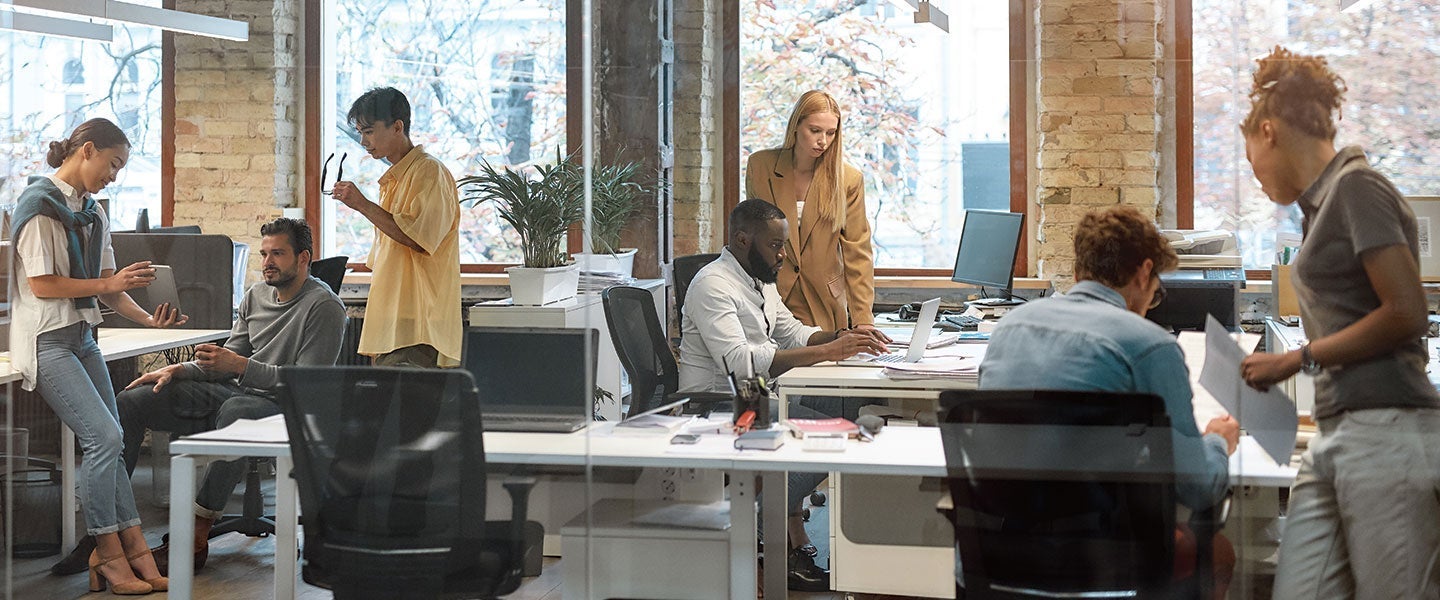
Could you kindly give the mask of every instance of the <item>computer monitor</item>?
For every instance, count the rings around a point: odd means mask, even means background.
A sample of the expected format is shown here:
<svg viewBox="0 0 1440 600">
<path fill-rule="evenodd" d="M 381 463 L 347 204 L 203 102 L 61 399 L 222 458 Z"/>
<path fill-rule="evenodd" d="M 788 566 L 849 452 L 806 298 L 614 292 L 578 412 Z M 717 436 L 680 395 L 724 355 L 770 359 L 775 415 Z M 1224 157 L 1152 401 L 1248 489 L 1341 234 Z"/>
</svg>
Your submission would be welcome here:
<svg viewBox="0 0 1440 600">
<path fill-rule="evenodd" d="M 473 376 L 480 392 L 481 404 L 485 412 L 567 415 L 588 413 L 593 395 L 593 385 L 598 349 L 598 331 L 591 328 L 472 327 L 467 329 L 462 352 L 462 364 Z"/>
<path fill-rule="evenodd" d="M 1204 330 L 1207 315 L 1214 316 L 1221 325 L 1233 331 L 1238 325 L 1238 313 L 1237 306 L 1239 290 L 1244 280 L 1243 270 L 1236 268 L 1219 268 L 1215 269 L 1184 269 L 1161 274 L 1160 279 L 1167 293 L 1161 304 L 1145 313 L 1148 319 L 1172 331 L 1191 330 Z"/>
<path fill-rule="evenodd" d="M 1001 299 L 1009 299 L 1013 284 L 1013 272 L 1023 227 L 1023 214 L 997 211 L 967 210 L 965 214 L 952 280 L 956 282 L 986 287 L 999 288 Z"/>
</svg>

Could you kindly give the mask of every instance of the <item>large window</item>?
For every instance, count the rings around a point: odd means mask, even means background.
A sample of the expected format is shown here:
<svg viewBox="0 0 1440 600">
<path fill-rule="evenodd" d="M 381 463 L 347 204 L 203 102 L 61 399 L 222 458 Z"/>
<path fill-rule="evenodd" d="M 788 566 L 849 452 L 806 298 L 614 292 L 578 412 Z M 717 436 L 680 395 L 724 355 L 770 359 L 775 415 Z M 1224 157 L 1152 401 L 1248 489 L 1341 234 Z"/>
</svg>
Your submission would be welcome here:
<svg viewBox="0 0 1440 600">
<path fill-rule="evenodd" d="M 90 118 L 105 117 L 120 125 L 132 143 L 129 164 L 98 197 L 108 200 L 110 221 L 114 229 L 131 229 L 140 210 L 148 209 L 152 220 L 159 223 L 161 203 L 160 153 L 161 63 L 160 31 L 152 28 L 116 26 L 113 43 L 107 44 L 22 33 L 0 32 L 0 120 L 4 121 L 6 134 L 0 140 L 0 159 L 5 177 L 0 180 L 0 206 L 10 207 L 26 185 L 27 176 L 53 172 L 44 162 L 49 142 L 66 138 L 75 126 Z M 159 0 L 141 3 L 159 6 Z"/>
<path fill-rule="evenodd" d="M 1440 119 L 1435 109 L 1440 99 L 1440 6 L 1429 0 L 1385 0 L 1351 12 L 1340 12 L 1339 2 L 1212 0 L 1193 0 L 1195 221 L 1196 227 L 1236 229 L 1247 268 L 1267 268 L 1273 261 L 1276 231 L 1299 231 L 1299 209 L 1274 206 L 1262 192 L 1244 156 L 1244 140 L 1237 127 L 1249 110 L 1249 93 L 1256 60 L 1278 44 L 1301 53 L 1324 55 L 1348 85 L 1336 141 L 1337 146 L 1361 145 L 1374 165 L 1406 195 L 1440 195 L 1440 168 L 1434 151 L 1440 138 Z"/>
<path fill-rule="evenodd" d="M 495 166 L 551 162 L 564 150 L 565 15 L 564 0 L 334 0 L 328 8 L 323 63 L 333 77 L 331 101 L 322 103 L 323 154 L 336 153 L 328 169 L 332 185 L 341 155 L 349 153 L 344 168 L 345 179 L 355 181 L 369 198 L 378 202 L 378 179 L 389 166 L 366 155 L 345 116 L 353 100 L 370 88 L 392 85 L 406 94 L 412 105 L 411 139 L 445 163 L 457 178 L 476 173 L 484 160 Z M 520 262 L 518 239 L 489 204 L 461 210 L 461 263 Z M 368 254 L 374 235 L 373 227 L 360 214 L 324 197 L 322 212 L 324 255 L 345 254 L 358 261 Z"/>
<path fill-rule="evenodd" d="M 888 0 L 810 0 L 791 2 L 744 0 L 741 6 L 741 155 L 780 145 L 794 101 L 807 89 L 822 89 L 837 97 L 843 111 L 846 159 L 865 175 L 867 207 L 873 231 L 876 266 L 953 268 L 962 209 L 1009 210 L 1009 8 L 1006 3 L 962 0 L 944 3 L 950 22 L 949 34 L 930 24 L 912 22 L 913 11 Z"/>
</svg>

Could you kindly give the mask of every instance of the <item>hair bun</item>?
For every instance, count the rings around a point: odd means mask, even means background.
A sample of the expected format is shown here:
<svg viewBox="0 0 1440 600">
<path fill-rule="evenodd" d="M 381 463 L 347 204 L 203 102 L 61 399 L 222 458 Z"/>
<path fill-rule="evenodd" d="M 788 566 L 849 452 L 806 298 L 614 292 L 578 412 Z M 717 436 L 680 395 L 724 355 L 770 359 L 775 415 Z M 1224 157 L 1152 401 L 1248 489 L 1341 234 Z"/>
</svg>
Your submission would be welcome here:
<svg viewBox="0 0 1440 600">
<path fill-rule="evenodd" d="M 49 143 L 49 147 L 46 158 L 47 164 L 53 168 L 59 168 L 69 153 L 69 139 L 62 141 L 53 141 Z"/>
</svg>

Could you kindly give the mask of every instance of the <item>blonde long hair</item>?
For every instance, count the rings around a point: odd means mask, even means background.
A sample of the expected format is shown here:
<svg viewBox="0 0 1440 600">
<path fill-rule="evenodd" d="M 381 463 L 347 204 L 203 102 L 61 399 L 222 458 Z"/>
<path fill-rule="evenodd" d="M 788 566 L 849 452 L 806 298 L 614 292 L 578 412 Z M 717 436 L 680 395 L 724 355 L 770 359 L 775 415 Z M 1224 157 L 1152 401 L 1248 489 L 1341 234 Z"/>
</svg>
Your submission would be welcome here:
<svg viewBox="0 0 1440 600">
<path fill-rule="evenodd" d="M 790 152 L 793 161 L 800 123 L 808 116 L 819 113 L 830 113 L 836 115 L 838 124 L 835 138 L 818 160 L 811 186 L 828 191 L 831 201 L 818 203 L 818 216 L 823 221 L 828 221 L 833 232 L 839 232 L 843 225 L 846 198 L 843 187 L 843 118 L 836 100 L 825 91 L 811 90 L 804 93 L 795 104 L 787 125 L 782 150 Z"/>
</svg>

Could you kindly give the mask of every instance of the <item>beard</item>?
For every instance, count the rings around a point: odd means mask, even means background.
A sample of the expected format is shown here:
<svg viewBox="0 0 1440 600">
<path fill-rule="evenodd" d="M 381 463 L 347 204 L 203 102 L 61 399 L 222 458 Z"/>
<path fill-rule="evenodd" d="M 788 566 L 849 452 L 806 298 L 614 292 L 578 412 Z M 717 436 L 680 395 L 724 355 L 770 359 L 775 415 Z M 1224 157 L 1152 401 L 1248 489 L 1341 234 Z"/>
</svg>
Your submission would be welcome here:
<svg viewBox="0 0 1440 600">
<path fill-rule="evenodd" d="M 747 261 L 749 265 L 751 275 L 763 283 L 769 284 L 774 283 L 778 280 L 779 264 L 769 265 L 756 246 L 752 246 L 747 255 Z"/>
<path fill-rule="evenodd" d="M 295 280 L 297 275 L 294 271 L 288 272 L 278 269 L 273 277 L 264 277 L 263 272 L 262 276 L 266 284 L 272 287 L 284 287 L 290 284 Z"/>
</svg>

